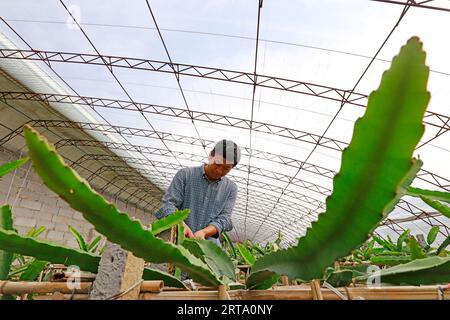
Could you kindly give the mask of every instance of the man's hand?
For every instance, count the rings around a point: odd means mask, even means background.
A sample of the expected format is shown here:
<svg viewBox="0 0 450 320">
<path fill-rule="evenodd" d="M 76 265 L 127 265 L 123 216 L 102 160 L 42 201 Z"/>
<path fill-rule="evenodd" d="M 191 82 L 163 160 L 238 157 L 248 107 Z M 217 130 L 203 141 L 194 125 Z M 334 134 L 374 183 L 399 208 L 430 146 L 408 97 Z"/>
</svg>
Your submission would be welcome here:
<svg viewBox="0 0 450 320">
<path fill-rule="evenodd" d="M 206 233 L 204 229 L 200 230 L 194 233 L 194 235 L 195 239 L 200 240 L 204 240 L 206 236 Z"/>
<path fill-rule="evenodd" d="M 205 239 L 218 233 L 218 231 L 216 227 L 212 225 L 208 225 L 207 227 L 198 231 L 194 233 L 194 237 L 201 240 Z"/>
<path fill-rule="evenodd" d="M 194 234 L 188 225 L 184 222 L 183 221 L 184 231 L 184 235 L 189 238 L 194 238 Z"/>
</svg>

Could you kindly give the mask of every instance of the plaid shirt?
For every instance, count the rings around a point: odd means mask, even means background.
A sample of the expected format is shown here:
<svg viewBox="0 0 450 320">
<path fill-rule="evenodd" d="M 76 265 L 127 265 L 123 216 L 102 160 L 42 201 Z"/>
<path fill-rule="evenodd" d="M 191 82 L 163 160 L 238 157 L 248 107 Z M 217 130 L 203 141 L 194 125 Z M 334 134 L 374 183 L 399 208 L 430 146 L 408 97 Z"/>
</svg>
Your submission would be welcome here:
<svg viewBox="0 0 450 320">
<path fill-rule="evenodd" d="M 218 238 L 221 232 L 226 231 L 231 231 L 233 227 L 231 219 L 232 212 L 237 196 L 237 185 L 229 179 L 224 177 L 216 181 L 210 181 L 205 174 L 204 163 L 201 166 L 184 168 L 179 170 L 175 175 L 171 183 L 162 200 L 162 207 L 154 214 L 158 219 L 162 218 L 173 213 L 177 210 L 181 210 L 189 208 L 191 212 L 185 222 L 191 229 L 194 233 L 210 225 L 216 226 L 219 233 L 211 237 Z"/>
</svg>

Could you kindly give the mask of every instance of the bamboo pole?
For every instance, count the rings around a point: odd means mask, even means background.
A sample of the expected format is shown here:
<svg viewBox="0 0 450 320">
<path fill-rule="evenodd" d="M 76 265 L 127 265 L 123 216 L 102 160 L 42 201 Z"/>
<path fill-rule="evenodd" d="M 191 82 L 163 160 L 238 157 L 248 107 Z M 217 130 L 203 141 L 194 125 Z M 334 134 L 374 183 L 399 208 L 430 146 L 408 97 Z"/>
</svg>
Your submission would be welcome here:
<svg viewBox="0 0 450 320">
<path fill-rule="evenodd" d="M 363 287 L 336 288 L 344 295 L 349 295 L 353 299 L 378 300 L 439 300 L 439 286 L 400 286 L 378 287 Z M 280 287 L 275 290 L 234 290 L 228 291 L 231 300 L 312 300 L 312 287 L 304 285 L 298 286 Z M 143 285 L 151 281 L 145 281 L 140 288 L 144 287 L 139 296 L 139 299 L 146 300 L 154 299 L 159 300 L 215 300 L 219 299 L 219 294 L 218 290 L 212 291 L 161 291 L 157 293 L 144 292 L 149 289 Z M 38 287 L 47 285 L 46 289 L 49 289 L 47 282 L 31 282 L 25 283 L 4 281 L 0 281 L 0 294 L 41 293 L 39 294 L 51 293 L 59 291 L 63 294 L 64 299 L 70 299 L 72 292 L 53 289 L 45 290 Z M 320 288 L 324 300 L 341 300 L 338 296 L 330 290 L 325 288 Z M 75 290 L 73 297 L 74 300 L 86 300 L 88 295 L 82 292 Z M 446 300 L 450 300 L 450 288 L 443 288 L 442 298 Z M 52 300 L 52 295 L 33 296 L 33 299 L 40 300 Z M 12 290 L 11 284 L 22 284 L 21 290 Z M 33 290 L 24 290 L 23 285 L 34 284 Z M 61 283 L 49 283 L 55 285 L 64 285 Z M 81 286 L 89 284 L 81 283 Z"/>
<path fill-rule="evenodd" d="M 144 260 L 135 256 L 129 251 L 126 263 L 125 268 L 120 286 L 120 296 L 116 299 L 121 300 L 136 300 L 139 296 L 140 292 L 142 289 L 142 277 L 145 264 Z M 162 280 L 156 289 L 160 292 L 163 286 Z M 146 284 L 147 288 L 155 284 Z M 141 283 L 139 286 L 139 281 Z"/>
<path fill-rule="evenodd" d="M 0 294 L 8 295 L 9 294 L 16 294 L 35 293 L 42 294 L 49 293 L 60 292 L 64 294 L 72 293 L 71 289 L 68 288 L 67 283 L 57 282 L 26 282 L 4 281 L 0 281 Z M 159 280 L 152 281 L 144 281 L 140 286 L 140 292 L 161 292 L 163 287 L 163 281 Z M 88 293 L 92 285 L 92 283 L 83 282 L 79 284 L 79 288 L 74 289 L 73 292 L 77 294 Z"/>
<path fill-rule="evenodd" d="M 58 292 L 52 294 L 41 295 L 37 295 L 33 296 L 33 300 L 88 300 L 89 296 L 88 294 L 73 294 L 75 295 L 67 294 L 62 294 Z"/>
<path fill-rule="evenodd" d="M 226 285 L 222 285 L 224 284 L 218 286 L 218 296 L 219 300 L 231 300 L 231 299 L 227 291 Z"/>
<path fill-rule="evenodd" d="M 163 281 L 159 280 L 154 280 L 150 281 L 143 281 L 143 282 L 140 287 L 140 292 L 161 292 L 163 289 L 164 285 Z"/>
<path fill-rule="evenodd" d="M 289 286 L 289 279 L 286 275 L 282 275 L 281 278 L 281 279 L 283 286 Z"/>
<path fill-rule="evenodd" d="M 421 287 L 410 286 L 400 287 L 393 286 L 389 287 L 358 287 L 338 288 L 336 289 L 344 295 L 350 294 L 351 298 L 355 299 L 376 300 L 435 300 L 439 299 L 438 286 L 419 286 Z M 228 291 L 231 300 L 309 300 L 313 299 L 312 287 L 301 285 L 299 286 L 289 286 L 287 290 L 283 286 L 275 290 L 236 290 Z M 148 300 L 152 299 L 159 300 L 218 300 L 218 291 L 175 291 L 169 292 L 163 291 L 159 293 L 141 293 L 140 298 L 144 300 Z M 323 300 L 342 300 L 332 291 L 325 288 L 320 288 Z M 450 290 L 444 290 L 443 299 L 450 299 Z"/>
<path fill-rule="evenodd" d="M 0 281 L 0 293 L 5 295 L 12 294 L 20 295 L 30 293 L 37 293 L 41 294 L 58 292 L 65 293 L 70 293 L 73 291 L 68 287 L 67 283 L 55 282 L 24 282 L 4 281 Z M 89 289 L 92 285 L 92 283 L 79 283 L 79 288 L 75 288 L 74 291 L 76 293 L 87 293 Z"/>
<path fill-rule="evenodd" d="M 178 229 L 177 225 L 175 225 L 171 227 L 170 231 L 170 235 L 169 242 L 175 244 L 176 244 L 178 236 Z M 172 263 L 168 263 L 167 266 L 167 273 L 174 275 L 175 271 L 175 265 Z"/>
<path fill-rule="evenodd" d="M 322 289 L 321 291 L 320 280 L 315 279 L 317 280 L 312 280 L 310 283 L 313 300 L 323 300 Z"/>
</svg>

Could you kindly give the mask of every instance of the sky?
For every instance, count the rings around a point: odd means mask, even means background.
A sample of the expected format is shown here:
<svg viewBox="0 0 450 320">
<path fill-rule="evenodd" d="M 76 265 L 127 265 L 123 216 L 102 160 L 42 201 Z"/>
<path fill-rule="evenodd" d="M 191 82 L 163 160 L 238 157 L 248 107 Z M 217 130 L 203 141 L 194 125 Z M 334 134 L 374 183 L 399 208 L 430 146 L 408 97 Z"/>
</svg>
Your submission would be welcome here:
<svg viewBox="0 0 450 320">
<path fill-rule="evenodd" d="M 363 0 L 305 0 L 301 1 L 265 0 L 261 10 L 256 73 L 349 90 L 357 84 L 355 92 L 367 94 L 377 88 L 382 74 L 389 66 L 389 62 L 411 36 L 419 36 L 423 43 L 430 72 L 428 87 L 432 97 L 428 109 L 450 117 L 450 62 L 450 44 L 446 39 L 446 30 L 450 30 L 450 13 L 416 8 L 409 10 L 358 83 L 360 77 L 400 17 L 402 6 Z M 249 72 L 254 70 L 258 0 L 162 1 L 148 0 L 171 58 L 173 62 Z M 165 61 L 168 59 L 145 0 L 118 1 L 118 0 L 63 1 L 101 54 Z M 60 1 L 2 0 L 0 4 L 1 16 L 36 50 L 95 54 L 95 50 L 76 26 Z M 339 108 L 339 102 L 278 90 L 256 87 L 253 120 L 316 134 L 322 135 Z M 190 110 L 251 119 L 253 86 L 193 77 L 181 77 L 180 81 Z M 269 152 L 304 161 L 312 149 L 313 144 L 253 131 L 250 138 L 248 130 L 233 128 L 196 121 L 196 128 L 203 139 L 214 141 L 224 138 L 233 139 L 241 146 Z M 186 105 L 173 74 L 116 68 L 114 72 L 134 101 L 170 106 L 185 109 Z M 113 99 L 130 100 L 106 67 L 75 64 L 54 64 L 54 68 L 80 95 Z M 234 238 L 250 237 L 262 241 L 275 237 L 274 230 L 281 228 L 291 235 L 291 240 L 306 230 L 302 221 L 292 224 L 289 215 L 298 216 L 299 212 L 286 213 L 287 208 L 278 206 L 271 212 L 270 205 L 254 203 L 256 208 L 247 215 L 248 228 L 236 219 Z M 99 113 L 112 124 L 145 129 L 153 128 L 158 131 L 196 137 L 197 132 L 189 119 L 153 115 L 146 120 L 137 112 L 99 109 Z M 450 179 L 450 133 L 445 133 L 416 152 L 424 162 L 423 168 Z M 345 105 L 324 135 L 344 142 L 350 141 L 355 120 L 363 115 L 364 109 L 358 106 Z M 331 190 L 333 180 L 291 167 L 253 158 L 249 164 L 316 184 Z M 318 146 L 308 161 L 335 171 L 339 170 L 341 153 Z M 204 155 L 202 148 L 135 137 L 126 137 L 130 143 Z M 322 201 L 326 196 L 280 180 L 251 173 L 251 178 Z M 27 48 L 2 22 L 0 29 L 19 48 Z M 154 156 L 157 160 L 196 166 L 199 161 L 177 160 Z M 241 192 L 238 201 L 239 210 L 245 210 L 246 192 Z M 437 132 L 435 128 L 427 126 L 423 141 L 427 140 Z M 450 8 L 450 2 L 435 0 L 428 4 Z M 234 170 L 237 177 L 246 178 L 246 170 Z M 312 208 L 311 204 L 285 197 L 290 201 Z M 424 233 L 428 227 L 419 223 L 416 232 Z M 427 184 L 416 180 L 417 187 L 433 188 Z M 39 64 L 55 82 L 54 73 Z M 405 213 L 394 211 L 393 217 L 402 217 Z M 276 198 L 280 192 L 265 191 Z M 242 164 L 248 165 L 249 157 L 243 157 Z M 260 229 L 259 221 L 266 221 Z M 99 122 L 103 120 L 92 114 Z"/>
</svg>

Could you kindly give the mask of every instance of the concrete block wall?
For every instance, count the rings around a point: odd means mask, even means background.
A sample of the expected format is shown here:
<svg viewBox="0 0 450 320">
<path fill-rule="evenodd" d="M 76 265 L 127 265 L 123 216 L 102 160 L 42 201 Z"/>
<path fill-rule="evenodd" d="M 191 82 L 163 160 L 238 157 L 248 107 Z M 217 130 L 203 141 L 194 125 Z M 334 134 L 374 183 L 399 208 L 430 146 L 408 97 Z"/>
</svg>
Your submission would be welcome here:
<svg viewBox="0 0 450 320">
<path fill-rule="evenodd" d="M 30 161 L 19 169 L 4 176 L 0 181 L 0 205 L 7 204 L 11 204 L 14 221 L 14 227 L 18 230 L 19 234 L 24 234 L 34 227 L 44 226 L 46 229 L 38 238 L 48 240 L 75 248 L 78 248 L 78 244 L 68 228 L 68 224 L 80 232 L 87 241 L 94 239 L 98 234 L 90 223 L 85 220 L 80 213 L 70 208 L 68 204 L 44 185 L 31 167 Z M 123 211 L 140 220 L 144 224 L 148 224 L 155 220 L 154 216 L 150 213 L 119 201 L 114 201 L 118 208 Z M 17 159 L 18 155 L 13 154 L 6 150 L 0 149 L 0 165 Z M 113 198 L 105 196 L 109 201 Z"/>
</svg>

